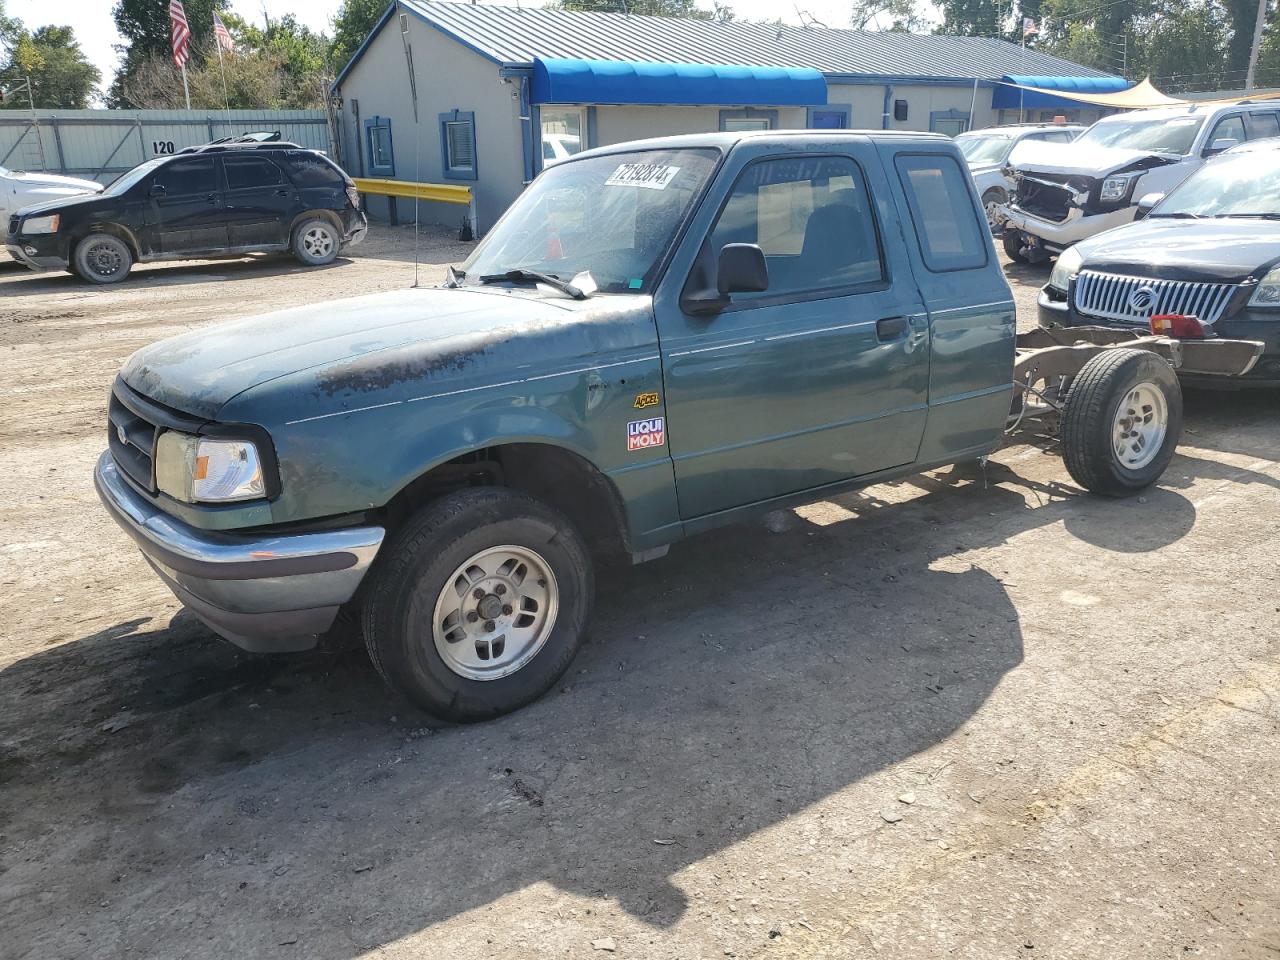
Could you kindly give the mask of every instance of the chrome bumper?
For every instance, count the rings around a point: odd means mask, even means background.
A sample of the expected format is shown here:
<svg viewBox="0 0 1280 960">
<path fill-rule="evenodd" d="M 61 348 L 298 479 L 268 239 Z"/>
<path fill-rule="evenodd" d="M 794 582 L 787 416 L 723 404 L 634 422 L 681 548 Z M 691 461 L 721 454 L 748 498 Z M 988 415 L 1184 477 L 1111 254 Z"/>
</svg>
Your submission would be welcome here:
<svg viewBox="0 0 1280 960">
<path fill-rule="evenodd" d="M 245 649 L 258 652 L 302 651 L 315 645 L 316 637 L 330 628 L 341 606 L 353 597 L 379 549 L 386 531 L 380 527 L 368 526 L 293 534 L 246 535 L 199 530 L 169 515 L 133 489 L 120 474 L 109 452 L 102 454 L 95 470 L 95 487 L 108 512 L 137 543 L 150 564 L 184 604 L 215 631 Z"/>
</svg>

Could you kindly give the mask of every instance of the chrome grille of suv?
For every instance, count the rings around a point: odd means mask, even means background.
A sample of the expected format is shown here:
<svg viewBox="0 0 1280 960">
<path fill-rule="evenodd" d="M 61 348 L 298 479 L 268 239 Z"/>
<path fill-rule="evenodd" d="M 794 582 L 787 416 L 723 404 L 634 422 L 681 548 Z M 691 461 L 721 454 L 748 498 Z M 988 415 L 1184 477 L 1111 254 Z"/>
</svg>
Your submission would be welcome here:
<svg viewBox="0 0 1280 960">
<path fill-rule="evenodd" d="M 1166 280 L 1086 271 L 1078 273 L 1073 289 L 1074 308 L 1082 315 L 1145 325 L 1154 314 L 1180 314 L 1196 316 L 1203 322 L 1212 324 L 1220 318 L 1237 286 L 1232 284 Z"/>
</svg>

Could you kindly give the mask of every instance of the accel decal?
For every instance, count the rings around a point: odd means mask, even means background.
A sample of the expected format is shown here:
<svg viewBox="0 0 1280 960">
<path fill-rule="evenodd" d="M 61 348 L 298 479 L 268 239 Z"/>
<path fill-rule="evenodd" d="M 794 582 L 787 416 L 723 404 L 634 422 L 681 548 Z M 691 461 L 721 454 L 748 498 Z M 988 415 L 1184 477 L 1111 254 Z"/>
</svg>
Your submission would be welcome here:
<svg viewBox="0 0 1280 960">
<path fill-rule="evenodd" d="M 659 405 L 660 403 L 660 395 L 656 392 L 645 392 L 637 395 L 634 402 L 635 409 L 643 409 Z"/>
</svg>

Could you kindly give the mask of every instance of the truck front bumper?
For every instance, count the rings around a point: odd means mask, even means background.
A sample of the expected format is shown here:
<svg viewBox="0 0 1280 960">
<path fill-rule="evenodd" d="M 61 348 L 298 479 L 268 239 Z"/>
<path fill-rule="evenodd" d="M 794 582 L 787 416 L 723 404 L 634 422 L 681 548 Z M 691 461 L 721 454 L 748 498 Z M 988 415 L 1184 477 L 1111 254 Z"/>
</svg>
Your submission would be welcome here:
<svg viewBox="0 0 1280 960">
<path fill-rule="evenodd" d="M 1062 222 L 1035 217 L 1012 204 L 1004 204 L 998 211 L 1006 230 L 1016 230 L 1035 238 L 1047 249 L 1055 254 L 1061 252 L 1073 244 L 1107 230 L 1132 222 L 1136 207 L 1130 206 L 1101 214 L 1087 215 L 1079 208 L 1072 208 Z"/>
<path fill-rule="evenodd" d="M 148 561 L 181 602 L 213 630 L 244 649 L 256 652 L 291 652 L 313 648 L 319 635 L 331 627 L 341 606 L 353 597 L 378 551 L 386 532 L 382 527 L 362 526 L 292 534 L 267 532 L 255 535 L 233 534 L 200 530 L 172 517 L 130 486 L 107 451 L 100 457 L 95 472 L 95 486 L 104 505 L 119 525 L 135 540 Z"/>
</svg>

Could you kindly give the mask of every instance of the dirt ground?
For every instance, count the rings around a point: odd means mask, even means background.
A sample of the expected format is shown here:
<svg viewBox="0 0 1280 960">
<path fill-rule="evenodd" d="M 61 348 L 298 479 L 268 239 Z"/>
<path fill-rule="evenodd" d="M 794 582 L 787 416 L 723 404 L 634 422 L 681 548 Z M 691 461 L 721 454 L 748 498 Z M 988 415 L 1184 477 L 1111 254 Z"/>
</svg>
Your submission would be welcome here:
<svg viewBox="0 0 1280 960">
<path fill-rule="evenodd" d="M 1187 435 L 1162 484 L 1138 499 L 1105 502 L 1073 487 L 1059 459 L 1031 446 L 1009 447 L 987 465 L 936 472 L 691 539 L 657 562 L 603 574 L 591 639 L 559 690 L 517 715 L 475 727 L 434 729 L 383 690 L 359 648 L 268 659 L 240 653 L 186 615 L 95 501 L 89 473 L 104 442 L 105 396 L 119 364 L 143 343 L 240 314 L 411 284 L 412 231 L 377 229 L 351 259 L 310 271 L 282 258 L 141 268 L 127 284 L 106 290 L 0 263 L 0 487 L 0 957 L 241 958 L 811 958 L 1280 957 L 1280 593 L 1280 398 L 1268 395 L 1188 394 Z M 424 237 L 424 283 L 466 252 L 446 235 Z M 1008 268 L 1027 324 L 1046 268 Z"/>
</svg>

